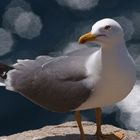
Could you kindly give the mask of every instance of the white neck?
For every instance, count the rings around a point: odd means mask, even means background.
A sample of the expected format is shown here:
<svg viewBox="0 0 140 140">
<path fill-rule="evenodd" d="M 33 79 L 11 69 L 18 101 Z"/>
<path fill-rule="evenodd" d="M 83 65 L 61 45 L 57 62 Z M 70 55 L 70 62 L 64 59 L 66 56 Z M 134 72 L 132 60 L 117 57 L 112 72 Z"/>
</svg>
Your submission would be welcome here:
<svg viewBox="0 0 140 140">
<path fill-rule="evenodd" d="M 121 48 L 125 47 L 126 49 L 125 41 L 122 37 L 121 40 L 120 38 L 118 42 L 118 40 L 116 41 L 115 41 L 109 43 L 105 43 L 107 44 L 103 43 L 101 44 L 101 48 L 109 49 L 110 48 L 117 48 L 115 47 L 119 48 L 121 47 Z"/>
<path fill-rule="evenodd" d="M 125 43 L 125 42 L 123 39 L 122 41 L 115 43 L 117 44 L 106 45 L 102 45 L 101 48 L 101 55 L 104 55 L 102 56 L 103 58 L 105 53 L 105 57 L 109 57 L 108 58 L 110 57 L 115 58 L 115 56 L 117 60 L 118 57 L 124 57 L 129 54 L 128 53 Z"/>
<path fill-rule="evenodd" d="M 124 64 L 127 60 L 128 62 L 128 59 L 129 55 L 125 45 L 125 42 L 123 41 L 115 45 L 111 46 L 103 46 L 96 52 L 91 55 L 88 60 L 86 66 L 87 71 L 87 75 L 93 75 L 93 76 L 95 80 L 101 78 L 99 77 L 102 70 L 107 71 L 105 70 L 110 71 L 112 71 L 112 68 L 114 71 L 114 67 L 117 67 L 118 62 Z"/>
</svg>

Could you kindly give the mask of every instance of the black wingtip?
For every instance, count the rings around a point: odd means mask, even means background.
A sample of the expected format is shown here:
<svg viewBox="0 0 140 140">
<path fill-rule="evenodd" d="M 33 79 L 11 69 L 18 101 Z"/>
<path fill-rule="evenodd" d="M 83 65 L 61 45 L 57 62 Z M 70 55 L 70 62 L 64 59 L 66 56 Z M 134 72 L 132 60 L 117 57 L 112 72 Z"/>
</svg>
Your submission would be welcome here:
<svg viewBox="0 0 140 140">
<path fill-rule="evenodd" d="M 7 65 L 0 62 L 0 76 L 2 79 L 6 79 L 7 77 L 7 72 L 10 70 L 15 69 L 12 67 Z"/>
</svg>

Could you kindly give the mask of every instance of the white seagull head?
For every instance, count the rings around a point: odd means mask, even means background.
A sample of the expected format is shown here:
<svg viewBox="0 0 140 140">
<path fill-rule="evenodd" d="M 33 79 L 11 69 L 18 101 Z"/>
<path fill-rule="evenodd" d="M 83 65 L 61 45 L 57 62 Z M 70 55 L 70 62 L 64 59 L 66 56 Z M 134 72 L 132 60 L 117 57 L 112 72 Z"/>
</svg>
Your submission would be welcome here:
<svg viewBox="0 0 140 140">
<path fill-rule="evenodd" d="M 92 27 L 92 30 L 88 33 L 87 33 L 84 35 L 80 37 L 79 42 L 81 43 L 85 43 L 89 41 L 91 41 L 95 43 L 103 46 L 107 46 L 114 45 L 124 40 L 124 33 L 122 28 L 119 23 L 114 20 L 109 18 L 105 18 L 105 19 L 100 20 L 95 23 Z"/>
</svg>

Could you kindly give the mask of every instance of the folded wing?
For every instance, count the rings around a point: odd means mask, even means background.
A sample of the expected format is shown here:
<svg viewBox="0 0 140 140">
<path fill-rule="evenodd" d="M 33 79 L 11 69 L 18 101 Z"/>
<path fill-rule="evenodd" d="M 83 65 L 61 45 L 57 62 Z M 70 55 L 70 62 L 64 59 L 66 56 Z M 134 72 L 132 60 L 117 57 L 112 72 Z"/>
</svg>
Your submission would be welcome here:
<svg viewBox="0 0 140 140">
<path fill-rule="evenodd" d="M 7 89 L 15 91 L 20 93 L 27 98 L 40 105 L 50 110 L 55 111 L 63 112 L 73 110 L 80 106 L 83 102 L 87 100 L 91 94 L 91 92 L 94 88 L 93 83 L 91 83 L 90 78 L 86 75 L 86 71 L 85 64 L 89 55 L 94 52 L 92 50 L 88 55 L 82 56 L 62 56 L 53 58 L 48 56 L 42 56 L 38 57 L 34 60 L 18 60 L 18 62 L 14 66 L 15 69 L 8 72 L 7 78 L 6 81 L 6 85 Z"/>
</svg>

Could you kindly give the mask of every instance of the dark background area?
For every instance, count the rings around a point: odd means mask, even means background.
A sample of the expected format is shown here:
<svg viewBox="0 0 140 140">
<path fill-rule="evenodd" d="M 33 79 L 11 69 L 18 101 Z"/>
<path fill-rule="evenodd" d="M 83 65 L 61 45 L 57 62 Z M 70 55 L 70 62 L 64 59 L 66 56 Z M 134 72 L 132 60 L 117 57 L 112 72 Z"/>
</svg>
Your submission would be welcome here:
<svg viewBox="0 0 140 140">
<path fill-rule="evenodd" d="M 12 47 L 12 50 L 5 54 L 0 56 L 0 62 L 6 62 L 10 64 L 15 63 L 17 59 L 26 59 L 24 58 L 33 59 L 39 55 L 45 55 L 54 52 L 61 51 L 67 47 L 67 42 L 77 42 L 80 35 L 84 32 L 89 31 L 88 29 L 90 29 L 92 24 L 96 21 L 103 18 L 108 17 L 112 18 L 115 17 L 123 16 L 125 15 L 131 19 L 131 13 L 140 11 L 140 0 L 134 0 L 133 1 L 127 0 L 114 0 L 116 1 L 108 0 L 100 0 L 97 6 L 87 10 L 77 10 L 66 6 L 62 6 L 58 4 L 56 0 L 26 0 L 30 5 L 33 12 L 40 17 L 42 25 L 42 30 L 40 31 L 40 35 L 32 39 L 23 38 L 12 32 L 12 35 L 15 43 Z M 5 87 L 0 87 L 0 135 L 7 135 L 31 129 L 36 129 L 46 125 L 57 124 L 70 120 L 73 120 L 73 113 L 57 113 L 48 111 L 32 103 L 19 94 L 5 90 Z M 10 0 L 0 0 L 0 23 L 1 27 L 6 28 L 3 24 L 3 16 L 9 3 L 12 1 Z M 119 126 L 116 120 L 116 112 L 109 114 L 103 114 L 103 123 L 107 123 L 112 124 Z M 83 120 L 89 120 L 94 121 L 95 119 L 94 110 L 91 110 L 82 112 Z M 129 48 L 131 48 L 131 44 L 138 44 L 140 40 L 133 37 L 127 42 Z M 136 48 L 134 51 L 132 50 L 133 55 L 137 54 L 140 50 Z"/>
</svg>

